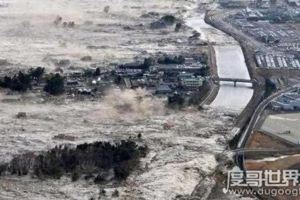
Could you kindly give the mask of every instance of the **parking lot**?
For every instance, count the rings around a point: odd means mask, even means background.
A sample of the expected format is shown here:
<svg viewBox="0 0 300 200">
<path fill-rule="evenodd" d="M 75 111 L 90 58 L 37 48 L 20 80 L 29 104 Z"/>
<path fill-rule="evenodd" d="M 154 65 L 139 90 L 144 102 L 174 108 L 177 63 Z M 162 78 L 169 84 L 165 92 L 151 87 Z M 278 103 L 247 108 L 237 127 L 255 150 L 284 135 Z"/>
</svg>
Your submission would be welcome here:
<svg viewBox="0 0 300 200">
<path fill-rule="evenodd" d="M 288 10 L 288 15 L 291 16 L 291 20 L 281 21 L 283 12 L 280 8 L 278 11 L 262 11 L 258 9 L 249 9 L 247 8 L 242 11 L 228 17 L 226 21 L 231 24 L 245 34 L 251 37 L 261 45 L 257 45 L 257 51 L 255 55 L 255 59 L 258 67 L 262 68 L 279 69 L 300 69 L 300 33 L 298 16 L 300 12 L 300 10 L 294 9 Z"/>
</svg>

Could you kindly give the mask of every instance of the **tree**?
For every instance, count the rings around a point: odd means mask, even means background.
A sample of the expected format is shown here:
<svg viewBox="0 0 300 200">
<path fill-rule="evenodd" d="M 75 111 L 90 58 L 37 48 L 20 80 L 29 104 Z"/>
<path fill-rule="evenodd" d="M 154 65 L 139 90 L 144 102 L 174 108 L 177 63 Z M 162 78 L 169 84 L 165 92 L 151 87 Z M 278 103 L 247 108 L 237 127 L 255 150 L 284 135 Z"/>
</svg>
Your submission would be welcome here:
<svg viewBox="0 0 300 200">
<path fill-rule="evenodd" d="M 33 155 L 29 156 L 25 154 L 15 158 L 7 165 L 0 165 L 0 174 L 6 172 L 12 174 L 25 175 L 29 173 L 39 178 L 59 178 L 63 175 L 66 174 L 71 176 L 72 181 L 76 181 L 82 176 L 87 180 L 93 177 L 96 184 L 101 183 L 105 180 L 106 174 L 110 174 L 110 170 L 114 170 L 116 179 L 126 179 L 134 169 L 139 166 L 139 159 L 146 156 L 147 150 L 147 146 L 139 146 L 134 142 L 130 140 L 126 141 L 121 141 L 120 143 L 112 144 L 108 142 L 97 142 L 86 144 L 88 143 L 80 144 L 75 148 L 68 146 L 58 146 L 46 152 L 44 152 L 39 155 Z M 97 174 L 99 175 L 94 178 L 94 174 Z"/>
<path fill-rule="evenodd" d="M 119 192 L 116 188 L 112 194 L 112 197 L 119 197 Z"/>
<path fill-rule="evenodd" d="M 94 76 L 100 76 L 101 75 L 101 71 L 99 67 L 97 67 L 94 73 Z"/>
<path fill-rule="evenodd" d="M 5 76 L 0 82 L 0 86 L 4 88 L 9 88 L 12 90 L 24 92 L 32 87 L 32 80 L 36 80 L 39 81 L 42 76 L 44 72 L 44 68 L 40 67 L 38 67 L 34 69 L 32 68 L 26 73 L 24 73 L 21 71 L 20 70 L 18 74 L 16 74 L 12 77 Z"/>
<path fill-rule="evenodd" d="M 94 73 L 94 70 L 92 69 L 84 69 L 84 73 L 83 71 L 85 77 L 93 77 Z"/>
<path fill-rule="evenodd" d="M 3 78 L 4 79 L 0 81 L 0 86 L 4 88 L 10 88 L 11 83 L 12 79 L 10 77 L 6 76 Z"/>
<path fill-rule="evenodd" d="M 265 82 L 265 96 L 267 97 L 271 95 L 275 90 L 276 92 L 277 87 L 276 89 L 276 84 L 271 80 L 270 79 L 266 79 Z"/>
<path fill-rule="evenodd" d="M 120 180 L 125 179 L 129 176 L 130 172 L 132 169 L 130 165 L 130 162 L 122 162 L 122 163 L 114 167 L 114 171 L 116 178 Z"/>
<path fill-rule="evenodd" d="M 11 81 L 10 85 L 10 89 L 18 91 L 26 91 L 26 90 L 31 88 L 31 79 L 30 75 L 26 74 L 24 74 L 24 73 L 20 71 L 19 74 L 14 76 Z"/>
<path fill-rule="evenodd" d="M 33 80 L 35 80 L 39 82 L 43 75 L 45 70 L 45 68 L 39 67 L 35 68 L 31 68 L 29 71 L 29 74 Z"/>
<path fill-rule="evenodd" d="M 176 22 L 176 18 L 174 16 L 170 15 L 166 15 L 162 17 L 161 20 L 162 21 L 166 23 L 168 25 L 172 25 Z"/>
<path fill-rule="evenodd" d="M 145 58 L 143 65 L 143 69 L 146 70 L 148 70 L 150 66 L 152 66 L 154 63 L 155 62 L 153 58 L 149 57 L 150 58 Z"/>
<path fill-rule="evenodd" d="M 53 75 L 48 79 L 44 88 L 44 91 L 52 95 L 58 95 L 63 93 L 64 91 L 64 77 L 63 77 L 56 73 L 57 74 Z"/>
<path fill-rule="evenodd" d="M 159 64 L 184 64 L 185 62 L 185 58 L 181 55 L 173 57 L 167 55 L 163 55 L 165 56 L 159 58 L 158 61 Z"/>
<path fill-rule="evenodd" d="M 72 182 L 77 181 L 80 177 L 79 173 L 76 171 L 75 170 L 72 174 L 71 178 Z"/>
<path fill-rule="evenodd" d="M 168 99 L 168 104 L 170 105 L 174 105 L 183 106 L 183 105 L 185 101 L 184 97 L 182 97 L 182 95 L 175 93 L 177 94 L 172 95 L 174 96 L 169 96 Z"/>
<path fill-rule="evenodd" d="M 142 138 L 142 134 L 140 133 L 138 133 L 138 137 L 137 135 L 138 139 L 140 139 Z"/>
<path fill-rule="evenodd" d="M 204 66 L 199 70 L 199 74 L 198 72 L 197 75 L 204 76 L 209 76 L 210 74 L 210 68 L 208 66 Z"/>
<path fill-rule="evenodd" d="M 182 24 L 180 23 L 176 23 L 175 30 L 175 32 L 179 32 L 180 28 L 181 30 Z"/>
</svg>

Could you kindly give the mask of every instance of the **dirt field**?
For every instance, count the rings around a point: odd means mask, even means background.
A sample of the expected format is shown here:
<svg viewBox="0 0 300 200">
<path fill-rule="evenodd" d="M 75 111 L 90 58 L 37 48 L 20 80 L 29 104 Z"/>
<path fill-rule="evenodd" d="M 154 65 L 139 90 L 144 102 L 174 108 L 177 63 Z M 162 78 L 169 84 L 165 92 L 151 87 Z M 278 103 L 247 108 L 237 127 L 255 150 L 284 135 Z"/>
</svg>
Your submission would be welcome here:
<svg viewBox="0 0 300 200">
<path fill-rule="evenodd" d="M 247 141 L 246 145 L 245 145 L 247 149 L 282 149 L 291 148 L 294 146 L 290 144 L 277 138 L 272 137 L 262 132 L 254 132 Z"/>
</svg>

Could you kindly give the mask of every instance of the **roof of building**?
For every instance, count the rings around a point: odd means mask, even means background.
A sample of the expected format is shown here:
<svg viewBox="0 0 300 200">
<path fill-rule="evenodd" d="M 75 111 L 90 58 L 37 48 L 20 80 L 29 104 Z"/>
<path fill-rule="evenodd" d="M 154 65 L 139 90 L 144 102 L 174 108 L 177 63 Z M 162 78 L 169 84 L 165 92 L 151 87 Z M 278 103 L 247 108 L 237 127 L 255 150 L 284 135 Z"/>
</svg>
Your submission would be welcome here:
<svg viewBox="0 0 300 200">
<path fill-rule="evenodd" d="M 163 93 L 168 93 L 172 92 L 172 89 L 168 86 L 170 85 L 164 84 L 160 84 L 158 87 L 157 85 L 156 92 Z"/>
</svg>

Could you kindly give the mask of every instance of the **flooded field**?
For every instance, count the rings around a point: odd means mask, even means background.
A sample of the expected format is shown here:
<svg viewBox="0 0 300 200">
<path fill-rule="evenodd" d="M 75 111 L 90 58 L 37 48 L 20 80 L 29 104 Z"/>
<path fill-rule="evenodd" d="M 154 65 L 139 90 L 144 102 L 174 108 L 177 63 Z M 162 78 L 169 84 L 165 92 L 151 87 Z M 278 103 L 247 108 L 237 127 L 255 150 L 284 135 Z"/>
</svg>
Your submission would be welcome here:
<svg viewBox="0 0 300 200">
<path fill-rule="evenodd" d="M 191 194 L 198 182 L 213 173 L 217 165 L 215 155 L 223 152 L 227 141 L 231 136 L 227 132 L 232 125 L 232 119 L 219 113 L 209 110 L 201 112 L 194 109 L 178 112 L 163 109 L 158 113 L 156 109 L 163 105 L 162 101 L 157 99 L 153 101 L 145 99 L 145 103 L 136 104 L 135 95 L 141 96 L 141 92 L 126 92 L 118 95 L 119 99 L 111 98 L 114 94 L 109 94 L 105 100 L 98 102 L 66 102 L 55 105 L 51 103 L 40 103 L 27 100 L 21 104 L 17 102 L 8 102 L 11 97 L 2 95 L 0 125 L 1 139 L 0 157 L 2 163 L 9 160 L 15 155 L 23 153 L 44 151 L 60 144 L 76 144 L 97 141 L 118 141 L 129 137 L 136 138 L 138 134 L 142 132 L 142 140 L 151 148 L 146 158 L 142 160 L 141 171 L 132 174 L 125 183 L 118 186 L 106 186 L 108 195 L 116 188 L 120 191 L 120 199 L 171 199 L 180 194 L 185 195 Z M 68 177 L 60 180 L 51 180 L 39 181 L 26 176 L 22 178 L 9 176 L 0 178 L 0 193 L 1 199 L 78 199 L 78 200 L 89 199 L 98 195 L 99 189 L 94 183 L 84 181 L 72 182 Z M 27 117 L 23 119 L 16 118 L 17 112 L 26 112 Z M 122 110 L 124 103 L 131 108 L 132 112 Z M 170 129 L 165 129 L 165 124 L 169 124 Z M 58 134 L 65 136 L 59 139 Z M 213 183 L 208 187 L 213 187 Z"/>
<path fill-rule="evenodd" d="M 80 69 L 83 67 L 104 67 L 112 65 L 116 63 L 128 62 L 134 60 L 136 56 L 146 56 L 158 51 L 167 52 L 179 52 L 187 48 L 186 43 L 182 38 L 189 33 L 184 31 L 175 33 L 174 29 L 170 30 L 153 30 L 149 29 L 150 23 L 158 19 L 163 14 L 167 13 L 182 16 L 194 2 L 184 1 L 174 1 L 170 0 L 162 1 L 157 0 L 153 1 L 144 1 L 132 0 L 128 1 L 116 0 L 103 0 L 99 1 L 85 0 L 76 0 L 72 1 L 64 0 L 47 0 L 43 1 L 35 0 L 4 0 L 0 2 L 0 30 L 1 59 L 6 59 L 11 65 L 7 66 L 2 66 L 2 70 L 11 70 L 12 65 L 16 68 L 27 68 L 30 66 L 41 66 L 45 67 L 49 70 L 56 70 L 59 60 L 67 60 L 67 64 L 62 67 L 64 71 L 72 71 Z M 91 56 L 93 60 L 86 62 L 80 60 L 85 56 Z M 73 23 L 72 27 L 67 25 Z M 153 13 L 149 15 L 148 12 Z M 106 11 L 103 10 L 107 7 Z"/>
<path fill-rule="evenodd" d="M 131 137 L 137 141 L 137 134 L 142 134 L 141 140 L 149 146 L 149 153 L 141 162 L 140 170 L 133 172 L 125 182 L 117 184 L 99 185 L 83 180 L 73 182 L 67 177 L 57 180 L 40 180 L 29 177 L 6 176 L 0 177 L 0 199 L 9 200 L 50 200 L 54 199 L 71 200 L 87 200 L 99 198 L 101 189 L 105 188 L 106 196 L 102 199 L 110 199 L 115 188 L 120 192 L 118 199 L 172 200 L 178 195 L 191 195 L 195 188 L 200 182 L 206 186 L 208 196 L 215 183 L 210 177 L 215 171 L 218 164 L 215 156 L 224 151 L 232 135 L 228 134 L 232 128 L 234 119 L 211 108 L 200 112 L 194 108 L 178 111 L 166 109 L 164 100 L 152 97 L 147 91 L 141 90 L 110 91 L 100 100 L 73 101 L 62 97 L 53 102 L 31 93 L 16 95 L 1 90 L 0 100 L 0 139 L 0 163 L 8 162 L 16 155 L 28 152 L 36 153 L 52 149 L 55 145 L 66 144 L 73 145 L 96 141 L 117 141 Z M 117 63 L 128 62 L 157 52 L 176 53 L 189 51 L 188 38 L 194 30 L 184 27 L 182 32 L 175 32 L 173 28 L 162 30 L 149 30 L 149 24 L 165 14 L 173 14 L 179 18 L 187 15 L 189 8 L 197 6 L 197 2 L 181 0 L 177 1 L 170 0 L 138 1 L 104 0 L 100 1 L 84 0 L 2 0 L 0 10 L 0 30 L 1 59 L 7 60 L 8 64 L 1 66 L 0 72 L 5 73 L 35 66 L 43 66 L 48 71 L 56 71 L 58 61 L 67 63 L 60 67 L 64 71 L 74 71 L 85 68 L 106 67 L 113 66 Z M 83 56 L 92 56 L 91 61 L 82 61 Z M 19 112 L 26 114 L 24 118 L 17 118 Z M 61 23 L 54 23 L 61 18 Z"/>
</svg>

